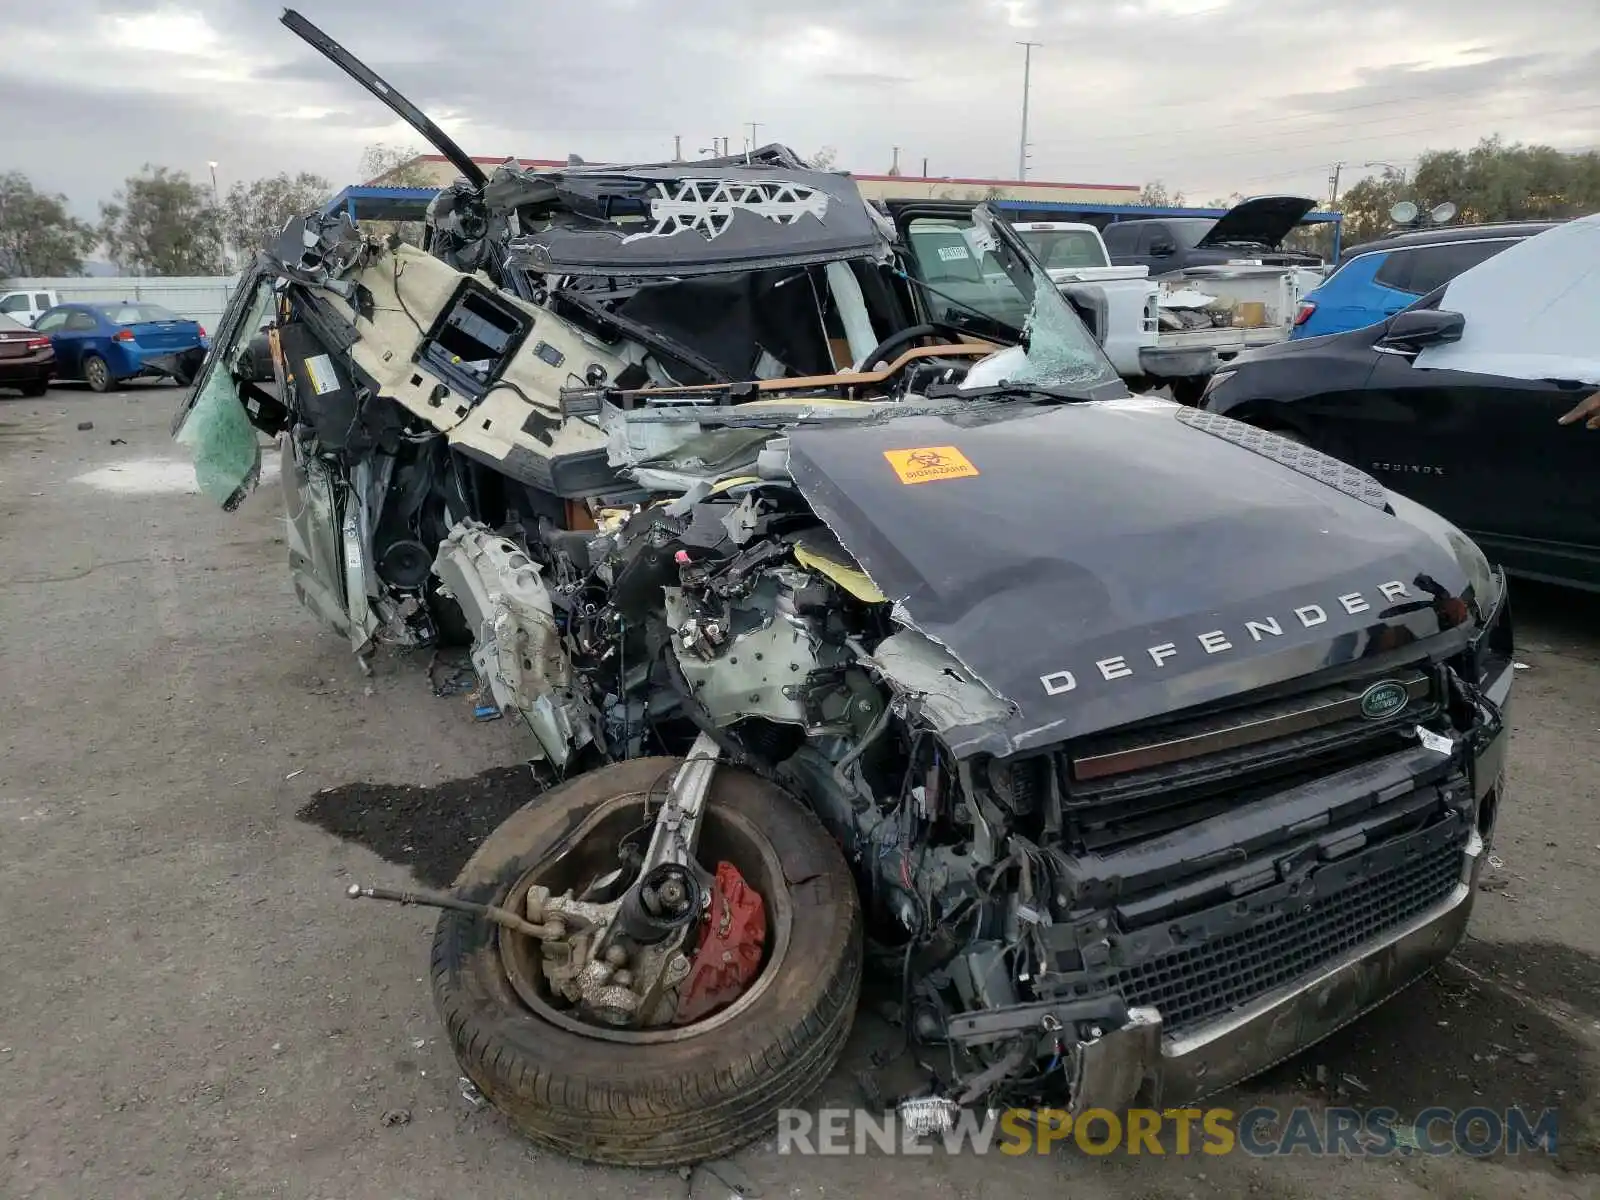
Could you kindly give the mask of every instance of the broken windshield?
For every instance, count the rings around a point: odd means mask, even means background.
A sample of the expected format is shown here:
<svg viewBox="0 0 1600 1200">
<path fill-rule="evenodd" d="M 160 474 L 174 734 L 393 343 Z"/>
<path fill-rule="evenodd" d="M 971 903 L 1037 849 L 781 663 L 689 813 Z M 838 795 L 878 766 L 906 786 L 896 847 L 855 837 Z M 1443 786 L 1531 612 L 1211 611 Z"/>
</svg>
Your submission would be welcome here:
<svg viewBox="0 0 1600 1200">
<path fill-rule="evenodd" d="M 996 355 L 973 368 L 966 383 L 973 387 L 988 387 L 1006 381 L 1074 391 L 1095 390 L 1121 381 L 1093 335 L 1018 236 L 983 205 L 966 217 L 911 217 L 905 235 L 925 282 L 927 302 L 937 320 L 970 327 L 975 313 L 1020 334 L 1023 345 Z"/>
</svg>

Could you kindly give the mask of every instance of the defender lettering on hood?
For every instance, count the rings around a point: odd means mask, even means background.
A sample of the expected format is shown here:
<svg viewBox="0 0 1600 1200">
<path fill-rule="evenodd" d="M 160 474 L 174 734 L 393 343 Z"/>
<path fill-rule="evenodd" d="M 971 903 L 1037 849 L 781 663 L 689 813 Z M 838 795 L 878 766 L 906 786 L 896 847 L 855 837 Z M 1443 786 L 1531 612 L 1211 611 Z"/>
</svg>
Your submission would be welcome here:
<svg viewBox="0 0 1600 1200">
<path fill-rule="evenodd" d="M 1246 637 L 1255 642 L 1285 635 L 1285 625 L 1292 629 L 1295 623 L 1306 629 L 1329 624 L 1330 610 L 1317 602 L 1293 608 L 1291 618 L 1269 617 L 1244 621 L 1242 632 L 1216 629 L 1194 635 L 1193 644 L 1170 641 L 1146 647 L 1142 654 L 1116 655 L 1096 660 L 1094 667 L 1107 683 L 1136 675 L 1135 664 L 1142 670 L 1162 668 L 1171 660 L 1225 654 L 1236 650 L 1234 637 Z M 1039 676 L 1046 695 L 1053 696 L 1075 691 L 1079 684 L 1073 670 L 1058 670 Z M 1334 616 L 1367 614 L 1373 610 L 1372 602 L 1362 592 L 1350 592 L 1336 597 Z M 1389 581 L 1377 585 L 1376 590 L 1383 600 L 1392 603 L 1416 598 L 1403 581 Z M 1147 655 L 1154 667 L 1143 667 L 1142 658 Z"/>
</svg>

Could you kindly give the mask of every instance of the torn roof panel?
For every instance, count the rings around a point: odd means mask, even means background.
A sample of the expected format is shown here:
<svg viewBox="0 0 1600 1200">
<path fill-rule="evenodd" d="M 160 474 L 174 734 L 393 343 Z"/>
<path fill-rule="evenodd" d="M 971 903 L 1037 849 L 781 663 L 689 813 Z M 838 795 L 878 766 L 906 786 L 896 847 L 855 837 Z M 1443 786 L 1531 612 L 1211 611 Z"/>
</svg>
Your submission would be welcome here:
<svg viewBox="0 0 1600 1200">
<path fill-rule="evenodd" d="M 567 275 L 682 276 L 804 265 L 887 253 L 890 242 L 851 178 L 834 173 L 752 162 L 735 165 L 680 163 L 634 167 L 588 167 L 535 171 L 509 166 L 497 170 L 484 195 L 491 211 L 518 210 L 523 226 L 549 222 L 510 241 L 513 264 L 529 270 Z"/>
</svg>

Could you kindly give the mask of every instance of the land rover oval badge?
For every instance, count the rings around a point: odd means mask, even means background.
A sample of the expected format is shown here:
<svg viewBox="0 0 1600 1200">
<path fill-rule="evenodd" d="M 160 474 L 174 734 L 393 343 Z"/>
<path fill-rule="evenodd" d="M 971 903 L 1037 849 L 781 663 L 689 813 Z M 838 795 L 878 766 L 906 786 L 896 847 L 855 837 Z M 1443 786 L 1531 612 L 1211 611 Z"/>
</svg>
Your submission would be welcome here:
<svg viewBox="0 0 1600 1200">
<path fill-rule="evenodd" d="M 1405 685 L 1395 681 L 1381 681 L 1369 687 L 1361 696 L 1360 707 L 1363 717 L 1374 720 L 1390 716 L 1405 708 L 1409 701 L 1409 696 Z"/>
</svg>

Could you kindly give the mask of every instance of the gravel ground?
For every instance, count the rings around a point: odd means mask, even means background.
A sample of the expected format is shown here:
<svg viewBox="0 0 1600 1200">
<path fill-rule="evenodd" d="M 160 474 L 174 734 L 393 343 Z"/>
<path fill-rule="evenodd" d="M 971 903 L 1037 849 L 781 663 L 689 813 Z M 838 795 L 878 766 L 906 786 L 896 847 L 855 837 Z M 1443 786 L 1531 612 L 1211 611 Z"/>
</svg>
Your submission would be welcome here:
<svg viewBox="0 0 1600 1200">
<path fill-rule="evenodd" d="M 380 656 L 371 678 L 291 600 L 275 498 L 269 491 L 229 517 L 186 489 L 193 475 L 166 433 L 177 390 L 142 386 L 102 398 L 63 387 L 41 401 L 0 400 L 0 684 L 6 698 L 0 753 L 0 1197 L 522 1198 L 731 1196 L 728 1179 L 594 1169 L 537 1151 L 464 1098 L 423 977 L 433 920 L 424 911 L 342 900 L 348 882 L 442 881 L 526 790 L 519 731 L 506 721 L 475 723 L 467 696 L 434 694 L 424 656 Z M 1018 1158 L 939 1154 L 902 1163 L 777 1155 L 769 1142 L 737 1156 L 746 1196 L 1002 1197 L 1047 1188 L 1079 1198 L 1600 1196 L 1600 597 L 1520 584 L 1515 591 L 1521 643 L 1510 800 L 1467 944 L 1444 970 L 1330 1041 L 1225 1099 L 1236 1111 L 1261 1103 L 1560 1107 L 1560 1151 L 1554 1160 L 1089 1157 L 1075 1150 Z M 817 1102 L 857 1103 L 853 1071 L 893 1035 L 864 1014 L 846 1060 Z"/>
</svg>

